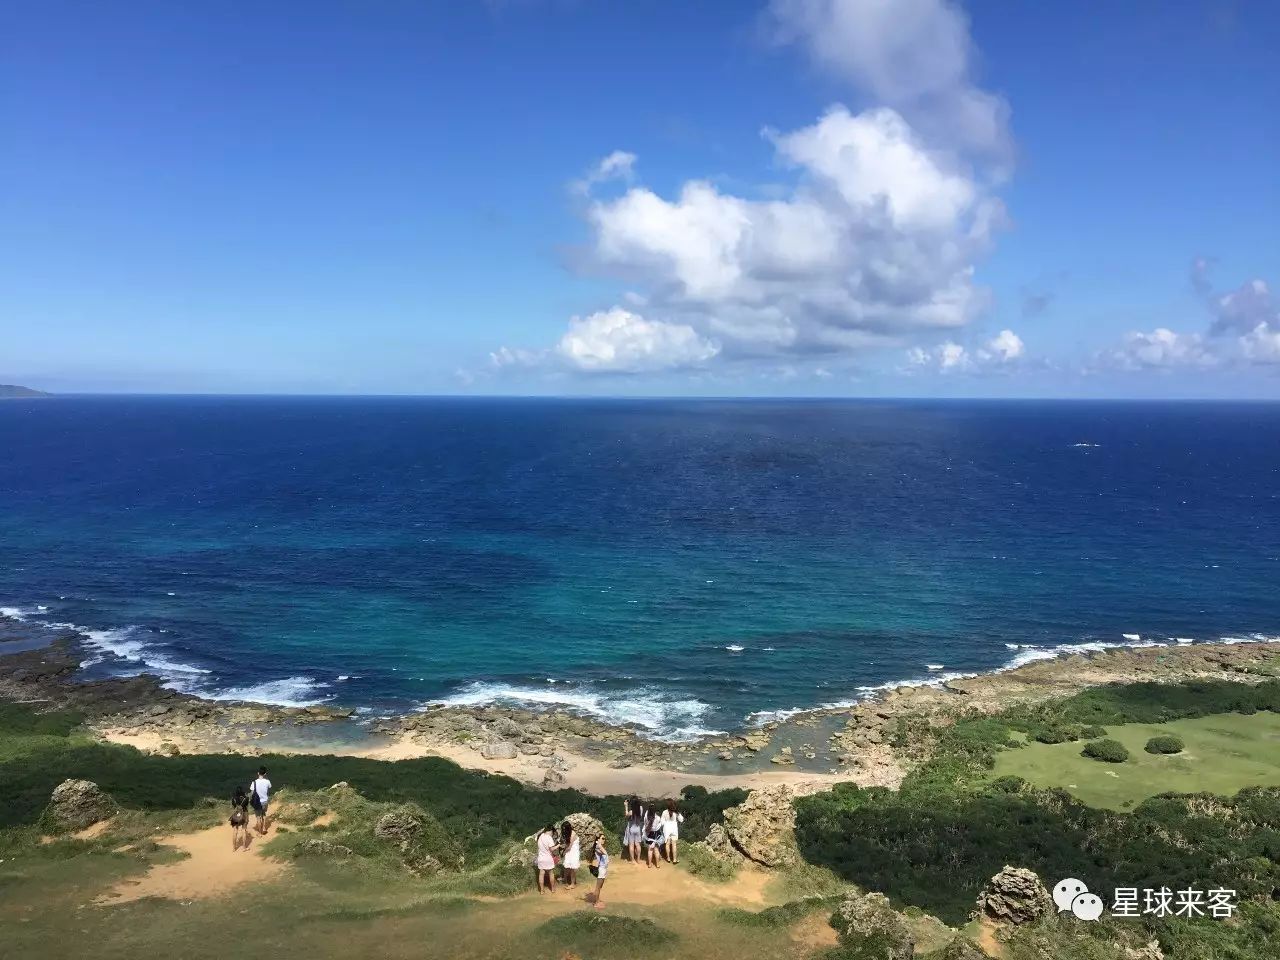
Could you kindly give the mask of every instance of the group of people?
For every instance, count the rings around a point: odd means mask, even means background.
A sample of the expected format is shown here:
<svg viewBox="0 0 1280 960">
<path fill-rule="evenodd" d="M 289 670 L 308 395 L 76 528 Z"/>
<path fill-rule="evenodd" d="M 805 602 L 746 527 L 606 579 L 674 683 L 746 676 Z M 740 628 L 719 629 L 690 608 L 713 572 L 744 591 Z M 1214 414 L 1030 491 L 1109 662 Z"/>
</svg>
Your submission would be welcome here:
<svg viewBox="0 0 1280 960">
<path fill-rule="evenodd" d="M 571 822 L 567 820 L 562 823 L 559 832 L 551 823 L 537 834 L 535 862 L 536 880 L 539 893 L 554 892 L 556 883 L 555 872 L 558 859 L 562 873 L 562 882 L 565 887 L 572 888 L 577 886 L 577 873 L 581 866 L 582 847 L 581 840 Z M 608 873 L 610 859 L 604 836 L 599 834 L 591 842 L 590 872 L 596 877 L 596 886 L 591 898 L 597 910 L 603 908 L 602 892 Z"/>
<path fill-rule="evenodd" d="M 254 830 L 260 835 L 266 835 L 268 828 L 268 809 L 272 783 L 267 777 L 267 768 L 263 766 L 258 769 L 257 777 L 249 784 L 247 792 L 244 786 L 237 786 L 231 801 L 232 808 L 230 822 L 233 832 L 233 850 L 249 848 L 251 841 L 249 830 L 249 812 L 251 808 L 255 818 Z"/>
<path fill-rule="evenodd" d="M 623 843 L 633 863 L 640 861 L 642 853 L 646 866 L 655 868 L 660 865 L 660 858 L 672 863 L 678 863 L 678 849 L 679 825 L 684 819 L 674 800 L 668 800 L 665 809 L 658 811 L 641 803 L 637 797 L 624 801 L 625 824 L 623 834 Z"/>
<path fill-rule="evenodd" d="M 662 860 L 678 864 L 679 825 L 685 820 L 674 800 L 669 800 L 662 811 L 644 804 L 633 796 L 623 804 L 624 822 L 621 847 L 628 852 L 631 862 L 638 863 L 643 859 L 648 868 L 657 868 Z M 554 824 L 548 824 L 536 836 L 535 873 L 539 893 L 556 891 L 556 868 L 559 863 L 563 887 L 573 888 L 577 886 L 577 874 L 582 862 L 582 843 L 572 823 L 566 819 L 557 830 Z M 596 878 L 595 890 L 590 898 L 596 909 L 603 909 L 602 891 L 607 878 L 610 860 L 605 837 L 602 833 L 590 841 L 589 869 Z"/>
</svg>

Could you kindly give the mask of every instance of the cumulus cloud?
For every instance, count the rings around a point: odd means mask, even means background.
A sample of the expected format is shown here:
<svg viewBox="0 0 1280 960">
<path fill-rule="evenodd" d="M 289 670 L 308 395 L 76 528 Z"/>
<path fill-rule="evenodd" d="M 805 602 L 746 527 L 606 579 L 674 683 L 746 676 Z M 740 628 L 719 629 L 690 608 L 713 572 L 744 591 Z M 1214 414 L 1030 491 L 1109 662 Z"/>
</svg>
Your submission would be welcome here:
<svg viewBox="0 0 1280 960">
<path fill-rule="evenodd" d="M 958 343 L 949 340 L 931 349 L 916 346 L 907 351 L 909 370 L 936 370 L 943 373 L 954 372 L 985 373 L 1009 369 L 1025 356 L 1025 345 L 1022 339 L 1010 329 L 1004 329 L 994 337 L 972 350 Z"/>
<path fill-rule="evenodd" d="M 1223 294 L 1216 291 L 1210 275 L 1214 262 L 1208 258 L 1198 257 L 1191 265 L 1190 285 L 1203 301 L 1211 321 L 1206 333 L 1181 333 L 1162 327 L 1149 332 L 1130 332 L 1121 344 L 1099 353 L 1096 358 L 1097 365 L 1129 370 L 1280 364 L 1280 307 L 1264 280 L 1254 278 Z"/>
<path fill-rule="evenodd" d="M 636 155 L 615 150 L 575 183 L 591 236 L 578 262 L 639 292 L 635 305 L 677 334 L 660 335 L 649 360 L 627 348 L 595 351 L 595 332 L 578 329 L 576 320 L 552 352 L 575 369 L 647 369 L 670 349 L 676 365 L 720 360 L 807 365 L 827 357 L 954 337 L 988 306 L 989 296 L 974 280 L 975 269 L 1005 221 L 1004 208 L 994 191 L 1000 177 L 992 155 L 1008 136 L 1004 102 L 978 89 L 972 79 L 972 48 L 966 18 L 952 3 L 932 0 L 775 0 L 770 20 L 779 36 L 802 45 L 814 59 L 873 95 L 880 104 L 858 112 L 836 103 L 809 125 L 788 131 L 764 130 L 779 164 L 794 176 L 770 192 L 734 190 L 694 176 L 669 193 L 635 181 Z M 991 358 L 965 354 L 968 363 L 1000 363 L 1001 352 L 983 347 Z M 625 324 L 606 338 L 610 347 L 628 329 L 647 342 L 641 328 Z M 614 179 L 626 181 L 625 189 L 605 195 L 594 188 Z"/>
<path fill-rule="evenodd" d="M 1121 344 L 1103 353 L 1099 358 L 1103 365 L 1125 370 L 1168 370 L 1178 368 L 1202 368 L 1214 366 L 1218 359 L 1201 334 L 1185 334 L 1161 327 L 1149 332 L 1132 331 L 1127 334 Z"/>
<path fill-rule="evenodd" d="M 1211 328 L 1211 334 L 1218 335 L 1233 333 L 1251 333 L 1260 325 L 1280 326 L 1280 310 L 1266 282 L 1260 279 L 1254 279 L 1243 284 L 1235 290 L 1217 297 L 1213 304 L 1214 319 Z"/>
<path fill-rule="evenodd" d="M 574 317 L 554 350 L 555 355 L 573 369 L 593 373 L 607 372 L 630 373 L 696 367 L 716 356 L 720 349 L 718 344 L 701 336 L 688 325 L 647 319 L 621 308 L 616 307 L 582 318 Z"/>
<path fill-rule="evenodd" d="M 591 254 L 597 266 L 648 286 L 651 299 L 682 315 L 690 325 L 720 334 L 729 356 L 766 350 L 803 353 L 847 351 L 897 341 L 915 332 L 964 327 L 985 300 L 972 281 L 974 263 L 986 249 L 1003 213 L 1000 203 L 949 157 L 930 151 L 901 116 L 891 109 L 874 109 L 855 115 L 836 105 L 812 125 L 789 133 L 767 132 L 782 162 L 799 170 L 799 181 L 783 199 L 758 200 L 726 193 L 707 181 L 690 180 L 670 199 L 640 185 L 615 198 L 591 202 L 587 215 L 594 232 Z"/>
<path fill-rule="evenodd" d="M 1008 105 L 1002 98 L 979 88 L 972 77 L 975 55 L 966 16 L 957 5 L 946 0 L 772 0 L 769 17 L 777 40 L 801 45 L 819 66 L 851 83 L 885 105 L 895 108 L 929 131 L 966 149 L 1006 156 L 1011 152 Z"/>
</svg>

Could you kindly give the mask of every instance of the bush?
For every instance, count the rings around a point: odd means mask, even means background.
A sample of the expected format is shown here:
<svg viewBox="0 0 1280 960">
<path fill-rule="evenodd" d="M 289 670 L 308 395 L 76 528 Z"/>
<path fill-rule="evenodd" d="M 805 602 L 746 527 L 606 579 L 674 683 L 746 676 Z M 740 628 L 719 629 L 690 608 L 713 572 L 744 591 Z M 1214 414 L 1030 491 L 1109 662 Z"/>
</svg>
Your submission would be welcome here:
<svg viewBox="0 0 1280 960">
<path fill-rule="evenodd" d="M 1084 739 L 1093 739 L 1105 737 L 1107 732 L 1105 727 L 1094 724 L 1089 724 L 1080 728 L 1079 738 Z"/>
<path fill-rule="evenodd" d="M 1173 754 L 1180 753 L 1185 747 L 1184 743 L 1179 737 L 1172 735 L 1161 735 L 1149 739 L 1145 746 L 1145 752 L 1152 754 Z"/>
<path fill-rule="evenodd" d="M 1047 744 L 1060 744 L 1074 738 L 1069 736 L 1067 732 L 1057 728 L 1047 728 L 1037 731 L 1032 738 L 1039 742 Z"/>
<path fill-rule="evenodd" d="M 681 843 L 679 852 L 681 863 L 690 874 L 705 881 L 716 883 L 725 883 L 735 878 L 738 871 L 738 864 L 731 860 L 723 860 L 713 855 L 703 846 L 693 843 Z"/>
<path fill-rule="evenodd" d="M 1082 756 L 1108 763 L 1121 763 L 1129 760 L 1129 752 L 1121 743 L 1112 739 L 1102 739 L 1088 742 L 1081 752 Z"/>
<path fill-rule="evenodd" d="M 536 929 L 539 936 L 555 946 L 555 951 L 559 954 L 569 951 L 583 956 L 628 958 L 669 946 L 678 939 L 676 934 L 651 920 L 591 911 L 580 911 L 551 918 Z"/>
</svg>

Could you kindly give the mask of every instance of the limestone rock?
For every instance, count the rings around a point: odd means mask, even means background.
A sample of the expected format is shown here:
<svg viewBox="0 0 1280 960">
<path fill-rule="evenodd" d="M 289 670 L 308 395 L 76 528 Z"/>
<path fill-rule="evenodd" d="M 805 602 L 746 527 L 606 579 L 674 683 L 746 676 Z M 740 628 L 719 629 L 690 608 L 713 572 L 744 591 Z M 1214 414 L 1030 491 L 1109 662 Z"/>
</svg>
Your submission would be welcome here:
<svg viewBox="0 0 1280 960">
<path fill-rule="evenodd" d="M 563 819 L 569 821 L 581 841 L 583 860 L 589 859 L 589 846 L 597 836 L 606 835 L 606 829 L 600 820 L 588 813 L 571 813 Z"/>
<path fill-rule="evenodd" d="M 733 846 L 751 860 L 768 867 L 789 866 L 799 861 L 794 831 L 796 817 L 793 802 L 794 793 L 789 786 L 782 786 L 753 790 L 744 802 L 724 811 L 724 830 Z"/>
<path fill-rule="evenodd" d="M 485 744 L 481 750 L 482 756 L 487 759 L 515 759 L 518 754 L 518 749 L 515 744 L 508 741 L 497 740 Z"/>
<path fill-rule="evenodd" d="M 703 847 L 715 858 L 724 861 L 737 860 L 742 856 L 734 847 L 722 825 L 717 823 L 712 825 L 707 834 L 706 838 L 698 844 Z"/>
<path fill-rule="evenodd" d="M 1031 870 L 1007 865 L 991 879 L 978 897 L 974 917 L 984 916 L 998 923 L 1025 924 L 1056 913 L 1051 896 L 1038 876 Z"/>
<path fill-rule="evenodd" d="M 354 852 L 349 847 L 321 838 L 309 838 L 300 842 L 294 849 L 294 857 L 301 857 L 310 856 L 338 858 L 343 859 L 353 856 Z"/>
<path fill-rule="evenodd" d="M 542 781 L 542 787 L 545 789 L 558 789 L 564 787 L 567 782 L 565 774 L 559 770 L 554 768 L 548 768 Z"/>
<path fill-rule="evenodd" d="M 904 917 L 893 909 L 884 895 L 877 893 L 862 894 L 852 893 L 845 897 L 831 918 L 831 924 L 845 945 L 861 947 L 860 956 L 882 960 L 912 960 L 915 948 L 914 938 Z"/>
<path fill-rule="evenodd" d="M 52 792 L 49 804 L 45 812 L 46 823 L 52 828 L 64 831 L 80 831 L 115 814 L 116 808 L 115 802 L 92 781 L 68 779 L 62 782 Z"/>
<path fill-rule="evenodd" d="M 387 812 L 375 823 L 374 834 L 380 838 L 390 840 L 398 844 L 410 844 L 416 842 L 423 830 L 423 824 L 411 811 L 402 808 Z"/>
</svg>

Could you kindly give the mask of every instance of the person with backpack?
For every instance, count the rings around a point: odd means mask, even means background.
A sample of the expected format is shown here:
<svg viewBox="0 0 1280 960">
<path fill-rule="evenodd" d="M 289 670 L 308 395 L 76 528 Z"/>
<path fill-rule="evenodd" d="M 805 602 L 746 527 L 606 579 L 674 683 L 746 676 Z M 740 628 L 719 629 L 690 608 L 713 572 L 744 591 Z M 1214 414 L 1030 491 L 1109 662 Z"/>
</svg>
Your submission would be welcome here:
<svg viewBox="0 0 1280 960">
<path fill-rule="evenodd" d="M 250 803 L 249 797 L 243 786 L 237 786 L 231 802 L 232 811 L 230 817 L 230 822 L 233 832 L 233 851 L 239 849 L 243 845 L 247 850 L 251 842 L 248 831 L 248 810 Z"/>
<path fill-rule="evenodd" d="M 269 798 L 272 787 L 271 781 L 267 777 L 267 769 L 264 765 L 258 769 L 258 777 L 250 784 L 250 803 L 254 810 L 256 819 L 256 830 L 261 835 L 266 835 L 268 827 L 268 816 Z"/>
<path fill-rule="evenodd" d="M 653 810 L 649 809 L 646 814 L 644 830 L 644 837 L 646 848 L 646 863 L 648 867 L 657 868 L 660 864 L 659 851 L 664 844 L 663 823 Z"/>
</svg>

